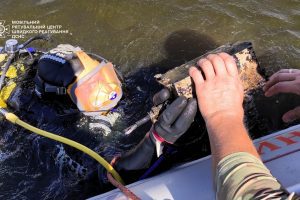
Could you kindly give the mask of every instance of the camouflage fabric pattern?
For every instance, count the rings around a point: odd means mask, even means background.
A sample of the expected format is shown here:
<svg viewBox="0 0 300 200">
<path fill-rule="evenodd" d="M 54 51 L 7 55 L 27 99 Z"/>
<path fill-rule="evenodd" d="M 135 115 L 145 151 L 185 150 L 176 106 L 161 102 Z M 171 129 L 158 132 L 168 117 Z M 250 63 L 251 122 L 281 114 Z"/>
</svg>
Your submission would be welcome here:
<svg viewBox="0 0 300 200">
<path fill-rule="evenodd" d="M 216 186 L 216 199 L 221 200 L 236 200 L 261 199 L 297 199 L 294 193 L 290 194 L 287 192 L 270 172 L 262 162 L 262 161 L 250 154 L 245 152 L 238 152 L 227 156 L 221 160 L 218 164 L 216 172 L 215 180 Z"/>
</svg>

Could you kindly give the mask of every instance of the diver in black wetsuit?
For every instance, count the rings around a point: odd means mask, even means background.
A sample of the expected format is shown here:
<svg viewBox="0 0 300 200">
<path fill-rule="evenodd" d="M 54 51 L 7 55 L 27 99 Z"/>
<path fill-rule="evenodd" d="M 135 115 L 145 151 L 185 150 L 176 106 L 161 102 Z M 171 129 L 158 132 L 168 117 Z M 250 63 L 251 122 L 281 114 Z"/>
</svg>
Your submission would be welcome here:
<svg viewBox="0 0 300 200">
<path fill-rule="evenodd" d="M 31 88 L 21 87 L 16 90 L 10 99 L 16 109 L 20 111 L 21 117 L 35 124 L 40 128 L 67 137 L 91 148 L 97 152 L 102 152 L 102 149 L 110 144 L 103 144 L 103 138 L 111 133 L 115 123 L 120 123 L 120 112 L 122 112 L 122 106 L 118 106 L 117 111 L 110 112 L 106 115 L 86 116 L 82 115 L 68 98 L 48 95 L 41 99 L 36 96 Z M 181 96 L 173 102 L 160 116 L 157 121 L 139 144 L 135 148 L 119 157 L 115 165 L 116 169 L 121 173 L 127 183 L 137 180 L 150 166 L 164 152 L 168 149 L 163 147 L 172 147 L 179 137 L 185 133 L 193 121 L 196 111 L 196 100 L 187 100 Z M 96 162 L 76 150 L 66 147 L 59 143 L 39 136 L 34 136 L 33 145 L 36 155 L 43 165 L 48 166 L 50 162 L 54 162 L 62 171 L 67 173 L 71 172 L 79 178 L 92 178 L 95 174 L 95 166 L 98 166 Z M 69 84 L 73 79 L 68 77 L 69 72 L 72 76 L 72 71 L 66 72 L 66 68 L 70 67 L 70 63 L 66 62 L 64 63 L 58 58 L 65 59 L 61 52 L 40 59 L 39 64 L 51 69 L 55 73 L 51 74 L 55 81 Z M 170 98 L 170 94 L 168 90 L 164 89 L 154 96 L 153 101 L 154 105 L 158 105 Z M 110 152 L 106 157 L 112 158 L 118 151 L 114 152 Z M 75 113 L 69 113 L 70 110 L 75 110 Z M 53 161 L 49 160 L 49 154 L 53 159 Z M 79 120 L 80 125 L 74 126 Z M 99 174 L 101 178 L 102 171 L 100 169 Z M 40 82 L 36 80 L 38 87 Z M 36 91 L 39 96 L 39 91 Z"/>
<path fill-rule="evenodd" d="M 109 145 L 103 144 L 103 140 L 111 134 L 113 125 L 116 123 L 120 126 L 121 122 L 119 122 L 120 112 L 116 109 L 106 115 L 102 115 L 86 116 L 82 114 L 70 99 L 69 97 L 65 96 L 50 95 L 46 94 L 43 98 L 39 98 L 40 92 L 34 89 L 33 80 L 37 78 L 35 71 L 42 65 L 50 70 L 46 73 L 49 79 L 67 84 L 73 81 L 74 77 L 73 71 L 74 67 L 78 67 L 78 65 L 70 65 L 69 61 L 61 54 L 65 52 L 65 56 L 70 56 L 67 51 L 61 52 L 45 54 L 40 58 L 36 57 L 36 62 L 26 70 L 29 71 L 22 80 L 11 94 L 7 103 L 21 118 L 37 127 L 74 140 L 93 149 L 98 152 L 103 152 L 101 148 L 105 148 Z M 87 159 L 87 156 L 69 147 L 67 147 L 55 141 L 33 134 L 30 138 L 34 150 L 31 158 L 36 159 L 39 167 L 47 169 L 55 164 L 62 171 L 71 172 L 81 179 L 91 175 L 96 168 L 91 166 L 96 165 L 96 162 L 91 159 Z M 40 86 L 38 81 L 36 81 L 37 86 Z"/>
</svg>

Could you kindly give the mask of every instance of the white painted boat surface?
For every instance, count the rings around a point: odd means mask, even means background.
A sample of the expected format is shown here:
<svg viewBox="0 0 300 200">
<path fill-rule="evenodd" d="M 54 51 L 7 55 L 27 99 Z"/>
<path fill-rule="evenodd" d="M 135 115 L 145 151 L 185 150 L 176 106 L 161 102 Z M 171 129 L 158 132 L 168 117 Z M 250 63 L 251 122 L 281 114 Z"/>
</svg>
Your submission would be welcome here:
<svg viewBox="0 0 300 200">
<path fill-rule="evenodd" d="M 170 200 L 174 199 L 179 200 L 183 199 L 196 200 L 208 200 L 215 199 L 215 194 L 213 185 L 211 165 L 211 155 L 173 168 L 168 171 L 151 178 L 133 183 L 126 186 L 139 197 L 144 200 L 152 199 L 163 200 Z M 274 176 L 291 192 L 295 192 L 300 194 L 300 124 L 289 128 L 260 138 L 255 140 L 254 143 L 264 162 Z M 117 189 L 91 198 L 89 200 L 123 200 L 128 199 Z"/>
</svg>

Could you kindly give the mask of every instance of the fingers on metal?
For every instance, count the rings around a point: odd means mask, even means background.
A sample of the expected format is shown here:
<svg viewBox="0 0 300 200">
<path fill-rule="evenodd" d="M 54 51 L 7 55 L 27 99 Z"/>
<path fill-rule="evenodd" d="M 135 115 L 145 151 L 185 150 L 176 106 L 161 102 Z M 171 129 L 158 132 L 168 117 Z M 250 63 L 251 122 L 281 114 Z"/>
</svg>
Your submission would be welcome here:
<svg viewBox="0 0 300 200">
<path fill-rule="evenodd" d="M 189 70 L 189 74 L 192 78 L 195 83 L 195 85 L 198 85 L 203 83 L 204 81 L 204 79 L 200 70 L 193 66 L 193 68 L 192 66 Z"/>
<path fill-rule="evenodd" d="M 220 75 L 220 76 L 228 74 L 227 73 L 227 71 L 224 60 L 219 55 L 215 54 L 211 54 L 207 56 L 207 58 L 212 64 L 214 71 L 216 75 Z"/>
<path fill-rule="evenodd" d="M 207 58 L 203 58 L 199 60 L 198 63 L 199 66 L 203 72 L 205 77 L 203 77 L 207 80 L 210 80 L 214 78 L 215 77 L 215 73 L 214 68 L 210 60 L 206 59 Z"/>
<path fill-rule="evenodd" d="M 223 60 L 225 64 L 227 72 L 232 76 L 237 76 L 238 74 L 238 70 L 236 62 L 234 58 L 230 55 L 226 53 L 223 52 L 218 54 Z"/>
</svg>

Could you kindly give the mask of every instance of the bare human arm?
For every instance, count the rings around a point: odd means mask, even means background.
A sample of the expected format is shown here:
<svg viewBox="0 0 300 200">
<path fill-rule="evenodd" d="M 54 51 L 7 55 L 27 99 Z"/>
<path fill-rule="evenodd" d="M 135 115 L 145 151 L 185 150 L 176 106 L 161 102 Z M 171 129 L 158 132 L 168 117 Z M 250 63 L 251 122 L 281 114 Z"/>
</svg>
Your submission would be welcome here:
<svg viewBox="0 0 300 200">
<path fill-rule="evenodd" d="M 289 194 L 272 175 L 262 162 L 251 140 L 243 123 L 243 119 L 244 113 L 242 105 L 243 101 L 243 89 L 239 78 L 236 64 L 233 58 L 224 52 L 219 54 L 213 54 L 209 55 L 204 59 L 199 60 L 198 64 L 204 75 L 196 67 L 192 67 L 189 72 L 195 83 L 198 105 L 201 113 L 206 123 L 209 136 L 211 149 L 212 153 L 213 167 L 215 173 L 216 199 L 238 199 L 297 199 L 295 193 Z"/>
<path fill-rule="evenodd" d="M 239 79 L 237 67 L 234 58 L 225 53 L 221 53 L 219 54 L 212 54 L 203 59 L 199 60 L 198 64 L 203 72 L 204 76 L 202 74 L 196 67 L 192 67 L 189 72 L 190 75 L 195 83 L 198 105 L 201 113 L 205 121 L 208 130 L 213 161 L 214 169 L 221 159 L 230 154 L 237 152 L 247 152 L 258 158 L 260 158 L 244 126 L 243 121 L 244 111 L 242 106 L 243 100 L 243 88 L 240 80 Z"/>
</svg>

